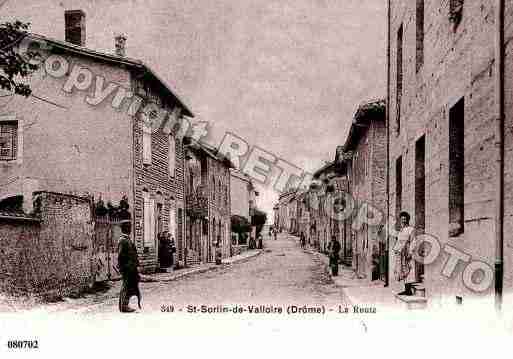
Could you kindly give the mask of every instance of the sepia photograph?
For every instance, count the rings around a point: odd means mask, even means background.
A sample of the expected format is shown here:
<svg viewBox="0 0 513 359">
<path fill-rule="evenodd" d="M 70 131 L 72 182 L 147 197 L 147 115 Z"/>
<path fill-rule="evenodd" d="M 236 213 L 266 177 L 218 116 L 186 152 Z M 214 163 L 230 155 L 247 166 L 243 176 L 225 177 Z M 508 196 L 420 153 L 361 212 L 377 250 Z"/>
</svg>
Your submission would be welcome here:
<svg viewBox="0 0 513 359">
<path fill-rule="evenodd" d="M 513 326 L 513 0 L 0 0 L 0 356 L 5 357 L 88 357 L 92 355 L 213 357 L 344 356 L 374 357 L 389 352 L 414 357 L 490 355 L 512 340 Z"/>
</svg>

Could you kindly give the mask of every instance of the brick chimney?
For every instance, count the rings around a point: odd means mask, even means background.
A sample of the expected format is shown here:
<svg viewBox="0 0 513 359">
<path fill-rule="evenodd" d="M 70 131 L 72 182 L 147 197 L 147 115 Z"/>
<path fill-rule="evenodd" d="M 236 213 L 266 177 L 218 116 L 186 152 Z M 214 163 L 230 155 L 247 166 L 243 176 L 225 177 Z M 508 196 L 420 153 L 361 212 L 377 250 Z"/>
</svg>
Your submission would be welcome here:
<svg viewBox="0 0 513 359">
<path fill-rule="evenodd" d="M 84 11 L 80 10 L 69 10 L 65 12 L 65 41 L 79 46 L 85 46 L 86 35 L 85 20 L 85 15 Z"/>
<path fill-rule="evenodd" d="M 123 57 L 127 56 L 126 55 L 126 49 L 125 47 L 127 38 L 126 37 L 124 34 L 120 34 L 115 36 L 115 51 L 116 55 Z"/>
</svg>

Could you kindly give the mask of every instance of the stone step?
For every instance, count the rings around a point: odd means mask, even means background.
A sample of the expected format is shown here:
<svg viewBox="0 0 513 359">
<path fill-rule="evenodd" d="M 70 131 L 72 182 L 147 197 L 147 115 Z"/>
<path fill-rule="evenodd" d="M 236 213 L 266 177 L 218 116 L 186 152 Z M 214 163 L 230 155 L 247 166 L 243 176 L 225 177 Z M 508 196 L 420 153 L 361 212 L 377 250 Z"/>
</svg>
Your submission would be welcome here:
<svg viewBox="0 0 513 359">
<path fill-rule="evenodd" d="M 346 265 L 347 266 L 351 266 L 352 264 L 352 256 L 345 256 L 347 257 L 342 257 L 342 261 L 341 259 L 342 264 Z"/>
<path fill-rule="evenodd" d="M 408 310 L 425 309 L 427 308 L 427 298 L 419 296 L 414 295 L 408 296 L 410 295 L 397 295 L 396 293 L 395 297 L 396 299 L 396 303 L 404 307 Z"/>
<path fill-rule="evenodd" d="M 426 288 L 421 284 L 416 284 L 412 286 L 413 290 L 413 296 L 424 297 L 425 299 L 426 295 Z"/>
</svg>

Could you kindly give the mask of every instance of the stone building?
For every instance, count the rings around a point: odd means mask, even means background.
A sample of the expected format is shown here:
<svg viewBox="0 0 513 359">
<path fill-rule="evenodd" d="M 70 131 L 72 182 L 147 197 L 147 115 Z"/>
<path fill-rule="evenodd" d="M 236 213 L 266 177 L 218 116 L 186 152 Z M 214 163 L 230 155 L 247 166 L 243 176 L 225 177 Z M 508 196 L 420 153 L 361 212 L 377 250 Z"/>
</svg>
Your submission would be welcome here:
<svg viewBox="0 0 513 359">
<path fill-rule="evenodd" d="M 332 189 L 332 184 L 330 184 L 330 180 L 334 177 L 335 166 L 333 162 L 328 162 L 312 175 L 316 185 L 312 190 L 312 195 L 316 197 L 312 203 L 313 205 L 312 217 L 315 227 L 314 236 L 316 240 L 318 250 L 323 253 L 328 253 L 328 245 L 331 239 L 333 225 L 332 227 L 333 217 L 331 210 L 330 204 Z"/>
<path fill-rule="evenodd" d="M 471 1 L 391 0 L 389 9 L 388 46 L 388 74 L 389 200 L 389 214 L 396 217 L 401 210 L 410 213 L 417 232 L 431 235 L 441 244 L 441 254 L 431 263 L 425 265 L 423 279 L 429 306 L 469 303 L 473 297 L 500 304 L 503 290 L 512 286 L 513 252 L 507 249 L 513 245 L 511 236 L 503 236 L 513 230 L 513 203 L 509 189 L 513 186 L 513 135 L 511 131 L 513 116 L 513 62 L 511 38 L 513 34 L 513 2 L 480 0 Z M 449 264 L 452 253 L 463 253 L 453 269 Z M 399 292 L 401 286 L 393 277 L 391 268 L 390 285 Z"/>
<path fill-rule="evenodd" d="M 314 248 L 319 249 L 319 233 L 318 228 L 320 228 L 319 199 L 319 194 L 321 191 L 319 181 L 313 180 L 310 184 L 308 189 L 305 195 L 306 206 L 306 211 L 308 211 L 308 216 L 309 220 L 308 225 L 308 232 L 306 233 L 307 243 L 310 246 Z"/>
<path fill-rule="evenodd" d="M 341 245 L 341 258 L 344 263 L 350 264 L 352 256 L 351 235 L 351 229 L 352 211 L 346 211 L 347 196 L 350 194 L 347 159 L 343 151 L 343 146 L 338 146 L 334 161 L 327 163 L 313 174 L 314 184 L 308 191 L 310 200 L 308 204 L 310 212 L 310 222 L 311 234 L 318 243 L 318 247 L 321 252 L 328 253 L 328 246 L 332 236 L 335 236 Z"/>
<path fill-rule="evenodd" d="M 245 249 L 248 244 L 248 238 L 250 235 L 254 236 L 256 232 L 255 226 L 251 226 L 252 215 L 254 210 L 256 207 L 256 199 L 258 193 L 250 177 L 240 171 L 235 169 L 230 169 L 230 184 L 231 216 L 237 216 L 241 220 L 243 218 L 248 227 L 248 231 L 247 235 L 236 235 L 235 243 L 231 244 L 242 247 L 235 251 L 238 252 Z"/>
<path fill-rule="evenodd" d="M 279 214 L 279 205 L 277 204 L 276 203 L 273 207 L 273 219 L 274 217 L 273 225 L 273 229 L 277 229 L 280 221 Z"/>
<path fill-rule="evenodd" d="M 371 101 L 360 106 L 356 112 L 347 138 L 343 149 L 346 154 L 351 154 L 350 167 L 350 190 L 355 206 L 355 216 L 362 216 L 361 210 L 366 212 L 366 206 L 371 206 L 381 213 L 385 213 L 386 205 L 386 142 L 385 105 L 384 101 Z M 354 220 L 352 224 L 353 238 L 352 243 L 353 267 L 359 278 L 364 278 L 370 281 L 379 279 L 386 280 L 386 238 L 383 225 L 371 225 Z M 370 217 L 365 212 L 364 216 Z"/>
<path fill-rule="evenodd" d="M 305 237 L 307 243 L 308 241 L 309 232 L 310 224 L 310 214 L 309 210 L 307 206 L 307 194 L 308 194 L 307 190 L 299 190 L 296 196 L 296 204 L 297 208 L 296 211 L 297 235 L 301 236 L 302 233 Z"/>
<path fill-rule="evenodd" d="M 298 194 L 297 190 L 294 190 L 290 195 L 288 199 L 288 203 L 286 204 L 287 210 L 287 219 L 288 217 L 287 231 L 291 234 L 297 235 L 297 194 Z"/>
<path fill-rule="evenodd" d="M 278 204 L 277 203 L 278 209 L 278 225 L 277 227 L 280 232 L 285 231 L 290 232 L 292 224 L 290 216 L 290 211 L 292 211 L 292 205 L 288 205 L 295 195 L 297 189 L 288 189 L 279 195 Z"/>
<path fill-rule="evenodd" d="M 229 257 L 231 253 L 231 219 L 230 170 L 233 166 L 228 159 L 218 154 L 217 150 L 205 144 L 193 141 L 186 138 L 186 163 L 185 167 L 186 205 L 186 265 L 193 265 L 201 263 L 214 262 L 217 245 L 221 248 L 223 258 Z"/>
<path fill-rule="evenodd" d="M 158 257 L 157 234 L 168 230 L 178 243 L 178 257 L 183 259 L 183 215 L 184 199 L 182 142 L 176 132 L 183 116 L 193 116 L 190 111 L 163 80 L 141 61 L 123 56 L 123 37 L 117 39 L 117 54 L 104 53 L 85 48 L 80 26 L 66 27 L 66 38 L 73 43 L 32 35 L 26 41 L 39 47 L 43 60 L 40 70 L 29 78 L 34 91 L 31 97 L 12 96 L 5 101 L 0 121 L 0 201 L 19 195 L 24 196 L 24 211 L 29 214 L 32 210 L 32 194 L 36 191 L 64 192 L 101 198 L 106 202 L 117 203 L 126 195 L 133 217 L 133 237 L 139 252 L 143 269 L 149 271 L 157 267 Z M 158 123 L 162 119 L 162 126 L 152 130 L 150 123 Z M 76 19 L 80 24 L 83 19 L 78 12 Z"/>
</svg>

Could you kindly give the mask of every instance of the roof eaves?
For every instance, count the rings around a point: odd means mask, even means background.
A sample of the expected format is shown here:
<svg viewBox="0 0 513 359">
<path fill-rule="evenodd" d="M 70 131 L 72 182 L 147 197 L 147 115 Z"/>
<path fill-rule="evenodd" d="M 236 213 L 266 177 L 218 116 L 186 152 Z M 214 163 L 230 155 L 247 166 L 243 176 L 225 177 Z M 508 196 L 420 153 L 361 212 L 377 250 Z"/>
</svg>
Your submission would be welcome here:
<svg viewBox="0 0 513 359">
<path fill-rule="evenodd" d="M 116 55 L 98 51 L 66 42 L 44 36 L 38 34 L 30 33 L 29 36 L 36 40 L 45 41 L 51 44 L 56 47 L 72 52 L 106 61 L 140 68 L 146 66 L 139 60 L 126 57 L 121 57 Z"/>
<path fill-rule="evenodd" d="M 167 82 L 162 79 L 155 71 L 153 71 L 151 67 L 144 63 L 142 63 L 142 64 L 148 73 L 164 86 L 164 87 L 179 104 L 184 110 L 186 112 L 183 114 L 189 117 L 194 117 L 194 114 L 175 91 L 171 89 Z"/>
<path fill-rule="evenodd" d="M 321 174 L 330 168 L 334 165 L 334 161 L 330 161 L 330 162 L 324 164 L 321 168 L 314 172 L 313 176 L 314 178 L 318 178 Z"/>
<path fill-rule="evenodd" d="M 9 220 L 19 220 L 23 221 L 38 222 L 38 224 L 41 220 L 42 219 L 32 216 L 23 213 L 9 212 L 0 211 L 0 219 Z"/>
</svg>

